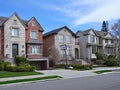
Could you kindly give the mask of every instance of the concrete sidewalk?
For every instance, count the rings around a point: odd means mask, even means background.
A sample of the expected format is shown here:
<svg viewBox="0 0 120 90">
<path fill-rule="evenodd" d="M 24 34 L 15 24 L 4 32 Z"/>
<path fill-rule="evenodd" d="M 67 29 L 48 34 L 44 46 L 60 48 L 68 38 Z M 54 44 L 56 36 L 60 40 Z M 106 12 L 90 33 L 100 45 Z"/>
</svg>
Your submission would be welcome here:
<svg viewBox="0 0 120 90">
<path fill-rule="evenodd" d="M 75 78 L 81 77 L 92 76 L 99 75 L 93 72 L 99 70 L 120 70 L 120 67 L 101 67 L 97 68 L 93 68 L 93 70 L 80 71 L 72 70 L 62 69 L 64 70 L 41 70 L 36 72 L 41 72 L 45 74 L 43 75 L 38 75 L 26 76 L 14 77 L 4 78 L 0 78 L 0 81 L 6 81 L 10 80 L 23 79 L 34 78 L 48 76 L 53 75 L 57 75 L 63 77 L 64 79 Z"/>
</svg>

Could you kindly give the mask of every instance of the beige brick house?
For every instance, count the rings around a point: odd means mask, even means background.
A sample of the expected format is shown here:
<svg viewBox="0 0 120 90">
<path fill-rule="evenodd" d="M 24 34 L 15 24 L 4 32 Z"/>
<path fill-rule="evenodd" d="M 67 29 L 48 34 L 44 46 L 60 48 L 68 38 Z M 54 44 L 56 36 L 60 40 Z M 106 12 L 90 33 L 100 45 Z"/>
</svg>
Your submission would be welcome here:
<svg viewBox="0 0 120 90">
<path fill-rule="evenodd" d="M 67 63 L 70 64 L 76 62 L 77 60 L 79 61 L 80 52 L 79 47 L 76 36 L 75 35 L 67 26 L 63 26 L 63 27 L 53 30 L 44 34 L 43 38 L 44 46 L 43 44 L 43 49 L 44 55 L 49 56 L 52 54 L 54 54 L 53 57 L 54 60 L 55 58 L 55 64 L 64 64 L 66 63 L 65 59 L 67 58 Z M 65 55 L 65 51 L 61 49 L 61 45 L 66 45 L 66 57 Z"/>
</svg>

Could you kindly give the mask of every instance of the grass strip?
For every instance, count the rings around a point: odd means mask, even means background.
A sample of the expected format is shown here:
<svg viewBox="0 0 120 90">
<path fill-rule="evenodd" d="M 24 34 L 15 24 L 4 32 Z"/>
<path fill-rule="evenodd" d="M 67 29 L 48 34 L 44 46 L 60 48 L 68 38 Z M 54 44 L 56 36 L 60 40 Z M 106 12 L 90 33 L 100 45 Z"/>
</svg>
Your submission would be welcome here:
<svg viewBox="0 0 120 90">
<path fill-rule="evenodd" d="M 0 71 L 0 78 L 15 77 L 21 76 L 25 76 L 36 75 L 44 74 L 43 73 L 37 72 L 12 72 L 4 71 Z"/>
<path fill-rule="evenodd" d="M 55 75 L 51 76 L 40 77 L 27 79 L 20 79 L 14 80 L 4 81 L 0 82 L 0 85 L 5 84 L 17 83 L 22 82 L 27 82 L 31 81 L 44 80 L 57 78 L 62 78 L 62 77 Z"/>
<path fill-rule="evenodd" d="M 95 71 L 95 73 L 100 74 L 108 72 L 112 72 L 112 70 L 98 70 L 100 71 Z"/>
</svg>

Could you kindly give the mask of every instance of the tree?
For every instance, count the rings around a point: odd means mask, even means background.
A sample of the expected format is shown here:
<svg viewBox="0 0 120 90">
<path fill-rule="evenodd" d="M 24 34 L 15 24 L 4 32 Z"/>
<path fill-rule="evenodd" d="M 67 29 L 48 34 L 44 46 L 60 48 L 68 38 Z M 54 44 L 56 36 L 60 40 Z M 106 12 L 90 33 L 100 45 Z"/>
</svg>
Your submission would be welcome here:
<svg viewBox="0 0 120 90">
<path fill-rule="evenodd" d="M 51 47 L 50 47 L 48 51 L 49 55 L 48 58 L 49 56 L 49 63 L 50 65 L 48 66 L 53 67 L 60 59 L 60 55 L 58 50 L 53 46 Z"/>
<path fill-rule="evenodd" d="M 108 32 L 109 28 L 108 30 L 108 21 L 103 21 L 102 27 L 101 31 Z"/>
<path fill-rule="evenodd" d="M 119 63 L 120 66 L 120 20 L 117 21 L 117 22 L 112 25 L 111 30 L 116 34 L 114 35 L 118 38 L 116 38 L 117 44 L 116 42 L 118 49 L 118 56 L 117 54 Z"/>
</svg>

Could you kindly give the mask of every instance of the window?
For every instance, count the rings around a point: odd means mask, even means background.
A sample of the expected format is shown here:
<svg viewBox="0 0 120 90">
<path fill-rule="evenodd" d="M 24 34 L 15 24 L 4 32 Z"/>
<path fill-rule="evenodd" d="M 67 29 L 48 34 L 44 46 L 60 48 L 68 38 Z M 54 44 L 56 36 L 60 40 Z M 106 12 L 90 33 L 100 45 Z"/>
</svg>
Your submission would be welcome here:
<svg viewBox="0 0 120 90">
<path fill-rule="evenodd" d="M 17 20 L 14 20 L 13 23 L 15 26 L 17 24 Z"/>
<path fill-rule="evenodd" d="M 114 43 L 114 40 L 111 40 L 111 43 Z"/>
<path fill-rule="evenodd" d="M 19 36 L 19 29 L 17 28 L 12 28 L 12 36 Z"/>
<path fill-rule="evenodd" d="M 38 38 L 37 37 L 37 32 L 35 31 L 31 31 L 30 33 L 30 37 L 34 39 Z"/>
<path fill-rule="evenodd" d="M 35 26 L 35 22 L 32 22 L 32 26 Z"/>
<path fill-rule="evenodd" d="M 64 40 L 64 39 L 63 35 L 59 35 L 59 42 L 63 42 Z"/>
<path fill-rule="evenodd" d="M 109 54 L 113 54 L 114 52 L 114 48 L 106 48 L 106 53 Z"/>
<path fill-rule="evenodd" d="M 33 54 L 40 54 L 40 46 L 30 46 L 30 53 Z"/>
<path fill-rule="evenodd" d="M 96 46 L 92 46 L 92 54 L 95 54 L 97 51 L 97 47 Z"/>
<path fill-rule="evenodd" d="M 66 42 L 69 43 L 71 42 L 70 37 L 68 34 L 66 37 Z"/>
<path fill-rule="evenodd" d="M 94 35 L 90 35 L 90 40 L 91 42 L 95 42 L 95 36 Z"/>
<path fill-rule="evenodd" d="M 67 51 L 66 49 L 67 57 L 71 56 L 71 50 L 70 46 L 67 46 Z"/>
<path fill-rule="evenodd" d="M 105 39 L 105 43 L 108 43 L 108 39 Z"/>
</svg>

